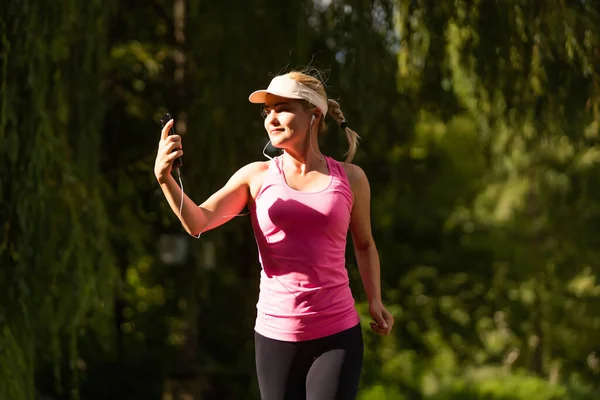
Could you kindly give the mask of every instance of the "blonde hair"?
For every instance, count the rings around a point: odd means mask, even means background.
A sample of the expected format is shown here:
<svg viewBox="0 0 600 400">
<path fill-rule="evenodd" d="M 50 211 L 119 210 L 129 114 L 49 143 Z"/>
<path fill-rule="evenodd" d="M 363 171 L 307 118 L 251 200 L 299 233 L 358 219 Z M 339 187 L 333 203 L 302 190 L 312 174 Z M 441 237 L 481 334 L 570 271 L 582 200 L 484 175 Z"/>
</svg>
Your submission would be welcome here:
<svg viewBox="0 0 600 400">
<path fill-rule="evenodd" d="M 347 122 L 341 110 L 340 105 L 336 100 L 328 99 L 326 91 L 321 80 L 309 74 L 308 72 L 293 71 L 286 74 L 291 78 L 313 90 L 327 100 L 328 108 L 328 114 L 337 122 L 340 127 Z M 345 154 L 346 156 L 345 162 L 351 162 L 353 159 L 356 153 L 360 136 L 354 131 L 346 126 L 347 127 L 342 128 L 345 132 L 347 140 L 349 145 L 348 150 Z M 328 130 L 323 118 L 320 122 L 319 127 L 319 134 L 325 134 Z"/>
</svg>

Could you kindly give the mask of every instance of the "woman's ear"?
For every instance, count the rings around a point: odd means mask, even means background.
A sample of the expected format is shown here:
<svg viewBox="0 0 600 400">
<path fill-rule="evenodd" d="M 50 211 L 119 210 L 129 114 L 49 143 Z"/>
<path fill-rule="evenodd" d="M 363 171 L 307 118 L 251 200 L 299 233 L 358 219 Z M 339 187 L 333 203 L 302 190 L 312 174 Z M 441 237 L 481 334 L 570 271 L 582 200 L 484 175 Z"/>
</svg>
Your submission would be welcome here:
<svg viewBox="0 0 600 400">
<path fill-rule="evenodd" d="M 315 108 L 315 111 L 312 116 L 311 123 L 311 127 L 314 122 L 315 121 L 319 121 L 322 116 L 322 112 L 319 109 Z"/>
</svg>

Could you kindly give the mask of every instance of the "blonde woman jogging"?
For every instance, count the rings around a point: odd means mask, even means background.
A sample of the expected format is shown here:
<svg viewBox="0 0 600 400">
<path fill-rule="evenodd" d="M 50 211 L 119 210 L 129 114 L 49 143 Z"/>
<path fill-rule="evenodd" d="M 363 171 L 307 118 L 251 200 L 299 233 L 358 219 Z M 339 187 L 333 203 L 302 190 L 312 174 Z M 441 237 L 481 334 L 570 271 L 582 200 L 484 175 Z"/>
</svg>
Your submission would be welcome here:
<svg viewBox="0 0 600 400">
<path fill-rule="evenodd" d="M 376 334 L 389 335 L 395 320 L 382 304 L 379 257 L 371 232 L 370 211 L 370 185 L 362 168 L 350 163 L 357 149 L 358 134 L 347 127 L 338 102 L 327 98 L 323 83 L 319 79 L 301 72 L 292 72 L 273 78 L 267 89 L 253 92 L 248 100 L 263 105 L 264 126 L 272 145 L 283 151 L 281 155 L 266 161 L 253 162 L 239 169 L 223 187 L 198 206 L 180 188 L 171 173 L 173 161 L 183 154 L 181 137 L 169 133 L 173 123 L 172 119 L 163 128 L 155 165 L 155 174 L 167 200 L 187 232 L 195 236 L 220 226 L 248 207 L 262 267 L 255 325 L 255 347 L 257 376 L 262 400 L 302 399 L 356 399 L 363 362 L 363 338 L 345 264 L 346 237 L 350 230 L 360 274 L 372 317 L 371 328 Z M 347 136 L 349 148 L 345 162 L 339 162 L 319 151 L 318 135 L 325 133 L 325 118 L 328 114 L 338 123 Z"/>
</svg>

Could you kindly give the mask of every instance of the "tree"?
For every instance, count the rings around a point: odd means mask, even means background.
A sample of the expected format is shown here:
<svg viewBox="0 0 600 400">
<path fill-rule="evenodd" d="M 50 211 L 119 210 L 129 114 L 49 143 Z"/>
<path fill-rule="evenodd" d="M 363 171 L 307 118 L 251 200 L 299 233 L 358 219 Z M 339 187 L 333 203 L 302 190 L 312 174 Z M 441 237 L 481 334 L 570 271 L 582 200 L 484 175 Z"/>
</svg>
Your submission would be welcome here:
<svg viewBox="0 0 600 400">
<path fill-rule="evenodd" d="M 57 3 L 50 5 L 34 1 L 8 2 L 2 17 L 2 79 L 0 132 L 1 136 L 0 159 L 2 173 L 0 194 L 2 230 L 0 237 L 0 283 L 3 289 L 0 295 L 0 379 L 0 399 L 34 399 L 34 373 L 37 364 L 53 362 L 56 391 L 67 390 L 78 378 L 78 338 L 83 327 L 94 328 L 99 335 L 107 336 L 114 279 L 114 255 L 108 239 L 109 225 L 104 202 L 98 152 L 104 114 L 99 87 L 106 67 L 106 23 L 113 5 L 74 1 L 65 6 Z"/>
</svg>

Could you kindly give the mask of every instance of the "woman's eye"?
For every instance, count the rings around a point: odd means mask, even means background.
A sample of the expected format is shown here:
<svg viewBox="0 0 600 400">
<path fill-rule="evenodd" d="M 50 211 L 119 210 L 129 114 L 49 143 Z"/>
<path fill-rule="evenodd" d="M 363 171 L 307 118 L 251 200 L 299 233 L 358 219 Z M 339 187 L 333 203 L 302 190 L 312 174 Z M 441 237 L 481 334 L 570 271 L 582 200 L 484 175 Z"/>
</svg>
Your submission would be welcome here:
<svg viewBox="0 0 600 400">
<path fill-rule="evenodd" d="M 261 115 L 264 117 L 262 118 L 266 118 L 271 112 L 273 110 L 277 113 L 289 112 L 289 108 L 284 106 L 281 106 L 271 109 L 262 108 Z"/>
</svg>

